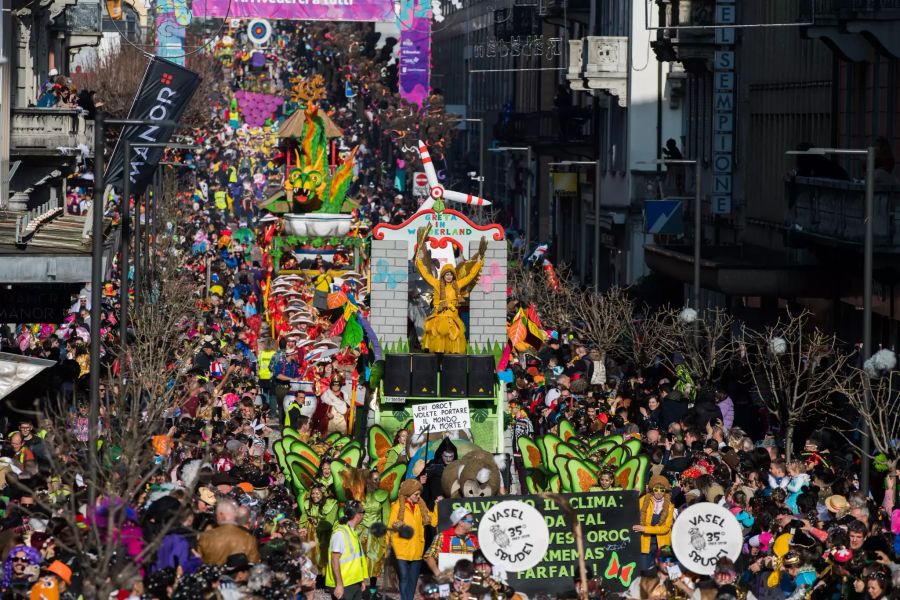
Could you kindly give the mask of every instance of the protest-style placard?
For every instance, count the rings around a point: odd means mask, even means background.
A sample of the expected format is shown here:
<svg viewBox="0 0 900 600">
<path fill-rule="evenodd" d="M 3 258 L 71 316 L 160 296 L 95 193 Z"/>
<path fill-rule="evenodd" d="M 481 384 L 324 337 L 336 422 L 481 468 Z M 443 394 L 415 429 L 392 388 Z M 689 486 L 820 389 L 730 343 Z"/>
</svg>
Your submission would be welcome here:
<svg viewBox="0 0 900 600">
<path fill-rule="evenodd" d="M 586 564 L 595 577 L 599 578 L 604 588 L 612 592 L 623 592 L 640 573 L 640 534 L 633 533 L 631 528 L 638 520 L 638 491 L 616 491 L 612 492 L 595 492 L 561 495 L 568 500 L 581 524 L 584 543 Z M 463 506 L 472 512 L 479 529 L 484 526 L 483 516 L 494 506 L 505 501 L 520 501 L 536 509 L 544 521 L 549 532 L 548 544 L 542 560 L 532 567 L 518 572 L 507 571 L 507 582 L 515 589 L 528 595 L 531 599 L 555 597 L 574 590 L 574 579 L 578 574 L 578 552 L 570 524 L 557 504 L 551 499 L 533 495 L 518 496 L 496 496 L 480 498 L 452 498 L 443 500 L 438 504 L 439 530 L 451 527 L 449 516 L 455 508 Z"/>
<path fill-rule="evenodd" d="M 441 432 L 471 429 L 471 424 L 468 401 L 466 399 L 420 404 L 413 406 L 414 431 L 421 432 L 427 431 L 434 432 Z"/>
</svg>

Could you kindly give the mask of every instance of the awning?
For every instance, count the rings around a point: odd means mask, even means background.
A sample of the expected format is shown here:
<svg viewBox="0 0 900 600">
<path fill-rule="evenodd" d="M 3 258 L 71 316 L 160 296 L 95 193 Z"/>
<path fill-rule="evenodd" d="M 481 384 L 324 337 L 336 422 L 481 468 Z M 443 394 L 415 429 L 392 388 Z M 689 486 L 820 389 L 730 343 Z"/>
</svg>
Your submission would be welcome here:
<svg viewBox="0 0 900 600">
<path fill-rule="evenodd" d="M 45 369 L 57 365 L 54 361 L 0 352 L 0 399 L 4 398 L 21 386 L 39 374 Z"/>
</svg>

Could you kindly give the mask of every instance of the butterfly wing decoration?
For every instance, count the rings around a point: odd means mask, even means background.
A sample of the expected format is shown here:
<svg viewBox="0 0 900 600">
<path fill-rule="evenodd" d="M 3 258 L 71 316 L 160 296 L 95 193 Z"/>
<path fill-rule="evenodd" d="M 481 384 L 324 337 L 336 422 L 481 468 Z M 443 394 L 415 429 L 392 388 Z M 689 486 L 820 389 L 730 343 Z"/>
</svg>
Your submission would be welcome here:
<svg viewBox="0 0 900 600">
<path fill-rule="evenodd" d="M 373 277 L 373 282 L 379 284 L 384 284 L 390 289 L 396 289 L 399 283 L 407 281 L 407 272 L 399 269 L 395 270 L 391 270 L 388 262 L 384 259 L 379 259 L 375 266 L 376 268 Z"/>
<path fill-rule="evenodd" d="M 625 588 L 630 587 L 636 568 L 636 562 L 631 562 L 626 564 L 622 564 L 619 559 L 617 552 L 613 551 L 610 561 L 604 574 L 604 577 L 609 580 L 613 580 L 618 579 Z"/>
<path fill-rule="evenodd" d="M 499 282 L 503 274 L 498 263 L 496 261 L 492 261 L 482 272 L 479 278 L 479 283 L 486 294 L 492 293 L 493 289 L 494 283 Z"/>
</svg>

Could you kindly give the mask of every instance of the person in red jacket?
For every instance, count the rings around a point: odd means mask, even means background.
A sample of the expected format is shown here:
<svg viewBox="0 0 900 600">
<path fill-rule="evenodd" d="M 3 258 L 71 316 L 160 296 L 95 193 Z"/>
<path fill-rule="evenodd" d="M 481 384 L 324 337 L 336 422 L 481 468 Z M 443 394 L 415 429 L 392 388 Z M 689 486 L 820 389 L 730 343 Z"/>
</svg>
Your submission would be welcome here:
<svg viewBox="0 0 900 600">
<path fill-rule="evenodd" d="M 438 576 L 441 572 L 439 564 L 439 556 L 443 554 L 456 555 L 459 559 L 466 558 L 470 559 L 479 546 L 477 536 L 473 533 L 474 519 L 472 513 L 463 507 L 459 507 L 450 515 L 451 526 L 435 536 L 430 546 L 423 556 L 424 561 L 434 575 Z"/>
</svg>

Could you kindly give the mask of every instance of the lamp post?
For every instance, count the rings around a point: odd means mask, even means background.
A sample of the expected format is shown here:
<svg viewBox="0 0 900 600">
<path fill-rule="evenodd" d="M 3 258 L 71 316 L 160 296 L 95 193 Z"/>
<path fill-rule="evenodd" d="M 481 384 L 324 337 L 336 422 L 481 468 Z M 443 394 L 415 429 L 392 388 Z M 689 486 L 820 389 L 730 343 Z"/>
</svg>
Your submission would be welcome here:
<svg viewBox="0 0 900 600">
<path fill-rule="evenodd" d="M 146 225 L 142 233 L 141 224 L 141 205 L 146 202 L 145 216 L 147 220 L 145 225 L 149 224 L 151 203 L 144 192 L 143 198 L 135 198 L 135 226 L 134 269 L 135 309 L 138 303 L 138 296 L 143 286 L 143 280 L 145 276 L 143 265 L 142 250 L 145 244 L 149 253 L 149 245 L 143 243 L 149 229 Z M 122 232 L 123 274 L 124 278 L 121 297 L 122 315 L 121 327 L 123 347 L 125 347 L 125 336 L 127 329 L 127 313 L 128 291 L 127 283 L 128 263 L 128 248 L 130 233 L 130 213 L 127 205 L 130 188 L 130 178 L 126 176 L 123 181 L 123 206 L 127 210 L 123 211 Z M 130 173 L 131 165 L 131 148 L 137 147 L 144 148 L 166 148 L 192 150 L 202 149 L 202 146 L 186 144 L 157 142 L 146 142 L 132 143 L 127 139 L 123 139 L 124 159 L 124 173 Z"/>
<path fill-rule="evenodd" d="M 871 323 L 872 319 L 873 273 L 873 242 L 875 147 L 868 147 L 863 149 L 812 148 L 804 151 L 787 151 L 787 155 L 811 155 L 815 156 L 836 155 L 866 157 L 864 224 L 863 289 L 863 343 L 861 360 L 862 364 L 872 356 L 872 338 Z M 870 480 L 870 467 L 868 457 L 871 451 L 871 443 L 868 425 L 863 421 L 861 468 L 861 489 L 867 493 Z M 871 404 L 871 388 L 867 382 L 864 392 L 865 404 L 867 412 Z"/>
<path fill-rule="evenodd" d="M 92 472 L 98 467 L 97 456 L 97 426 L 99 419 L 100 350 L 102 313 L 101 308 L 101 287 L 103 276 L 103 220 L 105 208 L 105 138 L 107 126 L 138 125 L 177 126 L 177 123 L 168 120 L 156 121 L 129 119 L 107 119 L 103 111 L 98 111 L 94 123 L 94 173 L 92 209 L 91 294 L 90 323 L 90 374 L 89 421 L 90 419 L 88 450 L 89 466 Z M 88 484 L 88 498 L 89 506 L 94 506 L 96 499 L 96 486 L 92 477 Z"/>
<path fill-rule="evenodd" d="M 701 268 L 700 268 L 702 233 L 702 208 L 701 169 L 702 165 L 700 159 L 658 159 L 651 161 L 646 161 L 651 164 L 664 165 L 694 165 L 695 169 L 694 225 L 693 288 L 692 301 L 694 310 L 700 311 Z M 638 164 L 648 164 L 642 161 Z"/>
<path fill-rule="evenodd" d="M 594 290 L 599 294 L 600 288 L 600 266 L 599 262 L 600 254 L 600 239 L 601 235 L 600 224 L 601 194 L 600 188 L 601 180 L 601 162 L 598 158 L 597 160 L 575 161 L 564 161 L 549 163 L 550 166 L 572 166 L 593 165 L 595 169 L 594 198 L 594 210 L 595 214 L 594 223 L 594 246 L 593 269 Z"/>
<path fill-rule="evenodd" d="M 522 218 L 522 224 L 525 234 L 525 244 L 526 250 L 530 248 L 531 238 L 531 205 L 533 185 L 533 176 L 531 171 L 532 155 L 532 146 L 502 146 L 495 148 L 491 148 L 490 152 L 526 152 L 526 162 L 528 170 L 528 178 L 526 184 L 526 196 L 523 203 Z"/>
</svg>

